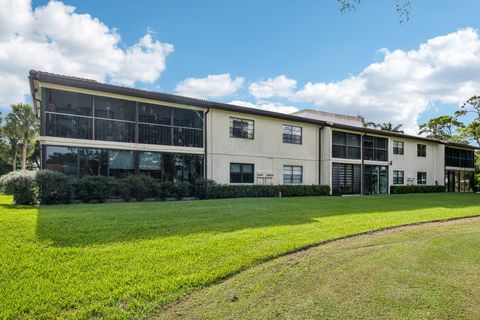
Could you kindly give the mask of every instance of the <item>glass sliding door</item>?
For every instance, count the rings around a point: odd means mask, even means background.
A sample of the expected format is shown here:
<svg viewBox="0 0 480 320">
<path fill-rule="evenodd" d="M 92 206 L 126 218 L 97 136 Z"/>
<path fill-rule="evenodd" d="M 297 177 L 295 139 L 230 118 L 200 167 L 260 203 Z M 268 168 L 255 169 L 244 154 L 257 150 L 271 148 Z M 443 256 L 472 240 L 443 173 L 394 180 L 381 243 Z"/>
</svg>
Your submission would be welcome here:
<svg viewBox="0 0 480 320">
<path fill-rule="evenodd" d="M 364 165 L 364 187 L 363 194 L 388 194 L 388 166 L 368 165 Z"/>
<path fill-rule="evenodd" d="M 474 177 L 475 173 L 473 171 L 453 170 L 447 170 L 445 174 L 445 183 L 448 192 L 472 192 L 474 184 Z"/>
<path fill-rule="evenodd" d="M 332 194 L 336 195 L 361 194 L 361 164 L 355 164 L 333 163 L 332 166 Z"/>
</svg>

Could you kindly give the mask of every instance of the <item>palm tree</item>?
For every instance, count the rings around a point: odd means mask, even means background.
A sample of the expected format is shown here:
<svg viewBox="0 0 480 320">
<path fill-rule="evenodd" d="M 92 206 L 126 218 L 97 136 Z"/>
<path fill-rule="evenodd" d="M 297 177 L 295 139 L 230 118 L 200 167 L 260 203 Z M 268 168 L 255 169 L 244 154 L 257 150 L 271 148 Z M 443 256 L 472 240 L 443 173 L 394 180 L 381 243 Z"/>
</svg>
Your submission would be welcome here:
<svg viewBox="0 0 480 320">
<path fill-rule="evenodd" d="M 27 151 L 31 143 L 34 139 L 37 133 L 38 126 L 34 111 L 32 107 L 28 104 L 20 103 L 11 106 L 12 110 L 7 117 L 7 120 L 10 116 L 10 121 L 12 124 L 12 129 L 15 133 L 17 139 L 17 143 L 20 143 L 22 147 L 22 153 L 21 164 L 22 170 L 26 170 L 27 156 Z M 13 151 L 16 160 L 16 152 L 14 149 Z"/>
<path fill-rule="evenodd" d="M 11 113 L 9 113 L 6 118 L 6 122 L 3 128 L 3 133 L 4 137 L 7 141 L 10 148 L 10 152 L 12 163 L 13 172 L 16 170 L 17 159 L 18 155 L 18 147 L 20 139 L 19 131 L 18 126 L 18 122 L 15 115 Z"/>
<path fill-rule="evenodd" d="M 396 125 L 394 125 L 390 122 L 386 123 L 383 123 L 379 125 L 380 130 L 403 133 L 403 132 L 404 131 L 399 129 L 403 126 L 402 124 Z"/>
</svg>

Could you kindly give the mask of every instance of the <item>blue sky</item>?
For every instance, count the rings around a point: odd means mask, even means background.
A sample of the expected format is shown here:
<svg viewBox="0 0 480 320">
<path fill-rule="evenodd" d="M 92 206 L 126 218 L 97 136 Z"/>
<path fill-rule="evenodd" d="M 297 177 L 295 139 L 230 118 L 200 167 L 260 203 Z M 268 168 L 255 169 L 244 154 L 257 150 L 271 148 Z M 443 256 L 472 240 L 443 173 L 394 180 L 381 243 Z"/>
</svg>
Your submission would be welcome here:
<svg viewBox="0 0 480 320">
<path fill-rule="evenodd" d="M 288 106 L 298 108 L 315 108 L 354 114 L 364 114 L 379 121 L 405 122 L 410 127 L 431 117 L 455 110 L 462 93 L 469 94 L 480 88 L 470 74 L 458 81 L 471 86 L 470 90 L 449 87 L 446 91 L 455 92 L 455 99 L 434 97 L 430 92 L 425 101 L 418 92 L 403 104 L 392 104 L 391 117 L 385 99 L 400 100 L 396 95 L 383 96 L 380 103 L 372 90 L 352 96 L 350 100 L 336 103 L 334 95 L 348 96 L 358 85 L 333 87 L 328 100 L 318 96 L 326 94 L 324 86 L 329 87 L 352 77 L 357 77 L 373 63 L 382 63 L 386 55 L 378 50 L 385 48 L 392 52 L 398 49 L 403 51 L 416 50 L 430 39 L 453 34 L 466 28 L 478 36 L 480 1 L 411 0 L 410 21 L 401 25 L 396 14 L 394 1 L 366 0 L 353 12 L 341 13 L 336 0 L 314 1 L 238 1 L 152 1 L 95 1 L 91 0 L 67 1 L 62 4 L 75 7 L 75 14 L 88 14 L 121 36 L 117 46 L 126 51 L 148 32 L 156 42 L 172 44 L 173 51 L 164 56 L 164 67 L 159 66 L 156 76 L 132 82 L 116 81 L 106 70 L 99 79 L 148 89 L 199 95 L 198 91 L 178 90 L 179 83 L 190 78 L 204 79 L 211 75 L 228 74 L 232 81 L 237 79 L 243 83 L 223 95 L 210 93 L 202 97 L 225 102 L 238 101 L 260 107 Z M 269 96 L 252 96 L 249 85 L 281 76 L 296 82 L 290 95 L 274 93 Z M 405 104 L 424 104 L 420 112 L 406 111 L 407 115 L 398 112 Z M 313 93 L 295 95 L 309 83 L 324 84 Z M 48 1 L 31 1 L 32 10 L 47 5 Z M 441 44 L 431 50 L 443 50 L 444 46 L 459 46 L 455 42 L 445 45 Z M 62 68 L 48 65 L 52 72 L 65 73 Z M 372 94 L 377 105 L 370 109 L 367 102 L 372 100 Z M 354 100 L 359 100 L 368 96 L 358 109 Z M 451 76 L 469 73 L 456 70 Z M 401 83 L 403 78 L 397 77 L 395 83 Z M 470 37 L 469 44 L 478 42 Z M 431 62 L 442 70 L 444 66 Z M 378 91 L 385 91 L 384 87 L 378 87 Z M 210 85 L 207 80 L 201 85 Z M 464 34 L 461 39 L 469 38 Z"/>
</svg>

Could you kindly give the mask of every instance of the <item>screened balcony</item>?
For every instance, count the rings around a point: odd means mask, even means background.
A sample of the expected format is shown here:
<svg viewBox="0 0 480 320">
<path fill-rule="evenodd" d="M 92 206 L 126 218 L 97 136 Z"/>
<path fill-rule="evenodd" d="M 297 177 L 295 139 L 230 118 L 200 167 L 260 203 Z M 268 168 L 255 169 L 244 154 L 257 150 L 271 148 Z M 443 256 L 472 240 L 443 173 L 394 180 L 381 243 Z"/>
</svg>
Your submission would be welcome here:
<svg viewBox="0 0 480 320">
<path fill-rule="evenodd" d="M 202 148 L 203 144 L 204 120 L 202 111 L 169 107 L 124 100 L 49 89 L 43 89 L 41 128 L 41 135 L 67 138 L 136 143 Z"/>
</svg>

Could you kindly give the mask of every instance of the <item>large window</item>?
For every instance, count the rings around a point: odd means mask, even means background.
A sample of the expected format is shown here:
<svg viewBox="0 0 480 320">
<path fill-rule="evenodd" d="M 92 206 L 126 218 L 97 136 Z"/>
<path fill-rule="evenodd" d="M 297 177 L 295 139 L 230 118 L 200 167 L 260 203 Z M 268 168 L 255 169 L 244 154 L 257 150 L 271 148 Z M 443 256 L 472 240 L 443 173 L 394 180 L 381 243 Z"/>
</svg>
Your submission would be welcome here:
<svg viewBox="0 0 480 320">
<path fill-rule="evenodd" d="M 282 127 L 283 143 L 298 144 L 302 144 L 302 127 L 287 125 L 283 125 Z"/>
<path fill-rule="evenodd" d="M 230 137 L 248 139 L 254 139 L 254 121 L 252 120 L 243 119 L 235 118 L 230 118 Z"/>
<path fill-rule="evenodd" d="M 404 171 L 393 170 L 393 184 L 404 184 Z"/>
<path fill-rule="evenodd" d="M 361 164 L 355 164 L 333 163 L 332 166 L 332 194 L 336 195 L 353 194 L 361 194 Z"/>
<path fill-rule="evenodd" d="M 286 184 L 301 184 L 303 181 L 303 167 L 301 166 L 297 166 L 285 165 L 283 168 L 283 183 Z"/>
<path fill-rule="evenodd" d="M 254 181 L 254 166 L 253 164 L 231 163 L 230 166 L 230 183 L 253 183 Z"/>
<path fill-rule="evenodd" d="M 49 89 L 44 89 L 42 96 L 42 134 L 48 136 L 82 139 L 91 139 L 107 141 L 168 145 L 187 147 L 203 147 L 203 112 L 195 110 L 174 108 L 100 96 L 94 96 Z"/>
<path fill-rule="evenodd" d="M 119 177 L 123 177 L 129 175 L 134 174 L 135 170 L 134 169 L 134 152 L 130 151 L 110 150 L 109 153 L 109 176 Z"/>
<path fill-rule="evenodd" d="M 474 151 L 470 150 L 458 149 L 449 147 L 445 147 L 445 165 L 452 167 L 471 168 L 475 168 L 475 158 Z"/>
<path fill-rule="evenodd" d="M 360 139 L 361 141 L 360 135 L 356 134 L 347 133 L 343 132 L 333 131 L 332 140 L 332 158 L 356 159 L 360 159 L 361 150 L 360 145 L 361 147 Z"/>
<path fill-rule="evenodd" d="M 404 153 L 404 142 L 402 141 L 393 141 L 393 154 L 399 155 L 403 155 Z"/>
<path fill-rule="evenodd" d="M 119 178 L 129 175 L 137 173 L 148 175 L 162 181 L 187 181 L 193 184 L 197 178 L 203 178 L 203 155 L 147 152 L 139 152 L 124 150 L 119 150 L 92 148 L 77 148 L 48 146 L 44 146 L 44 157 L 43 168 L 62 172 L 66 174 L 78 177 L 89 175 L 101 175 Z"/>
<path fill-rule="evenodd" d="M 365 136 L 363 142 L 364 148 L 363 153 L 364 151 L 364 160 L 384 161 L 388 161 L 388 139 L 379 137 L 369 136 Z"/>
<path fill-rule="evenodd" d="M 46 149 L 45 156 L 45 160 L 44 169 L 47 169 L 61 172 L 68 175 L 78 176 L 78 153 L 77 148 L 67 147 L 62 147 L 50 146 Z"/>
<path fill-rule="evenodd" d="M 426 157 L 427 147 L 425 144 L 417 144 L 417 156 L 420 157 Z"/>
<path fill-rule="evenodd" d="M 417 172 L 417 184 L 422 185 L 428 184 L 427 183 L 427 173 L 425 172 Z"/>
</svg>

